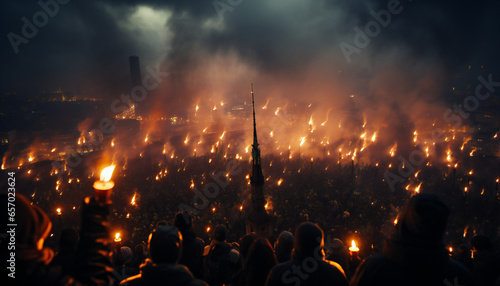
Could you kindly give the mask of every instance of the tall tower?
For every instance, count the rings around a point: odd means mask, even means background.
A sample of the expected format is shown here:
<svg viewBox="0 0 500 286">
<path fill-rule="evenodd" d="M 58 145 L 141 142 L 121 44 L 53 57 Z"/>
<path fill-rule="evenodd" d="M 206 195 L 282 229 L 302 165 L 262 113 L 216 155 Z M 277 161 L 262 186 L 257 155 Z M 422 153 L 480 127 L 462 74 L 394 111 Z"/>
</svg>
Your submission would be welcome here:
<svg viewBox="0 0 500 286">
<path fill-rule="evenodd" d="M 129 56 L 129 61 L 131 77 L 131 81 L 133 86 L 138 86 L 142 85 L 140 67 L 139 58 L 136 56 Z"/>
<path fill-rule="evenodd" d="M 252 174 L 250 179 L 251 187 L 251 194 L 250 209 L 247 215 L 247 233 L 256 232 L 257 235 L 269 238 L 270 234 L 270 222 L 271 218 L 265 209 L 266 201 L 263 188 L 264 184 L 264 178 L 261 166 L 260 150 L 257 138 L 256 124 L 254 100 L 253 85 L 252 83 L 252 97 L 253 119 L 253 133 L 252 156 Z"/>
</svg>

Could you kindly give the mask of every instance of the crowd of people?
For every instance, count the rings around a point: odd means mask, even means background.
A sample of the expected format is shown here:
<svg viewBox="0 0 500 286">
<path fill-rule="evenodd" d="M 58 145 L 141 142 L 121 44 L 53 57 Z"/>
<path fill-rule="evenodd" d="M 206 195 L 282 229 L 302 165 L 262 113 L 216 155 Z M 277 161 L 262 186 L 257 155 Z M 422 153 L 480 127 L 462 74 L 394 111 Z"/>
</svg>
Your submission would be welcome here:
<svg viewBox="0 0 500 286">
<path fill-rule="evenodd" d="M 111 202 L 95 197 L 86 197 L 82 206 L 80 232 L 68 228 L 61 232 L 59 252 L 54 255 L 54 251 L 44 245 L 44 241 L 49 235 L 53 224 L 45 212 L 22 195 L 16 195 L 16 217 L 18 224 L 16 231 L 16 277 L 9 281 L 14 285 L 219 285 L 379 285 L 500 285 L 500 258 L 488 236 L 478 234 L 472 238 L 470 245 L 460 245 L 459 255 L 452 258 L 443 240 L 451 210 L 438 196 L 430 194 L 418 194 L 410 198 L 398 215 L 398 221 L 393 230 L 387 237 L 380 252 L 374 251 L 362 260 L 357 249 L 348 249 L 340 239 L 327 237 L 319 226 L 312 222 L 304 222 L 296 227 L 294 233 L 283 231 L 272 245 L 270 239 L 251 232 L 234 241 L 227 241 L 231 229 L 221 224 L 214 227 L 210 243 L 206 243 L 195 234 L 191 213 L 184 211 L 177 213 L 173 223 L 159 220 L 147 239 L 147 245 L 139 244 L 132 248 L 112 239 L 109 226 Z M 1 195 L 1 203 L 7 205 L 7 195 Z"/>
</svg>

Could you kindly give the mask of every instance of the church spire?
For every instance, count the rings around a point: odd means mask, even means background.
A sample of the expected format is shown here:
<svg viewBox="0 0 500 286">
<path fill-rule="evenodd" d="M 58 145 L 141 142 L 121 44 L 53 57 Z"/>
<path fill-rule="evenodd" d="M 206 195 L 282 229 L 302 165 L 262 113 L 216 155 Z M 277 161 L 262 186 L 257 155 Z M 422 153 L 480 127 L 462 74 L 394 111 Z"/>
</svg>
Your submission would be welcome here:
<svg viewBox="0 0 500 286">
<path fill-rule="evenodd" d="M 261 166 L 260 149 L 257 147 L 259 146 L 257 137 L 256 124 L 255 107 L 254 100 L 253 83 L 251 84 L 252 90 L 252 98 L 253 120 L 253 133 L 252 156 L 252 162 L 253 164 L 251 182 L 252 187 L 258 187 L 256 186 L 262 187 L 264 183 L 264 179 Z M 263 191 L 262 196 L 263 198 Z M 256 196 L 259 197 L 261 196 Z"/>
</svg>

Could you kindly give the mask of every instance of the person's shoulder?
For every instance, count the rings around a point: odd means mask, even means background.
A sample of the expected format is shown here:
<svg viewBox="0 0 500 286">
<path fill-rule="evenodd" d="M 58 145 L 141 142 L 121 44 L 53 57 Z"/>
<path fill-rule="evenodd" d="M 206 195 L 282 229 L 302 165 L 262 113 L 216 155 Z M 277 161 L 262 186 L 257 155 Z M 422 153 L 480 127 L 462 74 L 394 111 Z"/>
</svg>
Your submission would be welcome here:
<svg viewBox="0 0 500 286">
<path fill-rule="evenodd" d="M 324 260 L 324 261 L 332 271 L 337 271 L 341 273 L 344 277 L 346 277 L 344 269 L 341 266 L 341 265 L 336 262 L 329 260 Z"/>
<path fill-rule="evenodd" d="M 141 274 L 137 274 L 139 275 L 132 276 L 125 279 L 121 281 L 119 285 L 133 286 L 137 286 L 141 285 L 142 281 L 142 276 Z"/>
</svg>

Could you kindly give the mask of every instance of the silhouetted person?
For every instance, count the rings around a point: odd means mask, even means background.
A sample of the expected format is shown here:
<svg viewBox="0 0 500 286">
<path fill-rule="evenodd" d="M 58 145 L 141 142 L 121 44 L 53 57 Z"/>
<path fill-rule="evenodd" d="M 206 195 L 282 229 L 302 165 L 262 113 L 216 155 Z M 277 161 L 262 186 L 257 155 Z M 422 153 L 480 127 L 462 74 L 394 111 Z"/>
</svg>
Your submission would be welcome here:
<svg viewBox="0 0 500 286">
<path fill-rule="evenodd" d="M 483 235 L 478 235 L 472 238 L 471 244 L 473 248 L 474 253 L 473 266 L 473 272 L 474 280 L 476 285 L 492 286 L 495 285 L 496 279 L 500 274 L 500 258 L 496 252 L 495 254 L 492 244 L 490 240 L 487 236 Z"/>
<path fill-rule="evenodd" d="M 272 269 L 268 277 L 266 285 L 270 286 L 281 285 L 289 285 L 293 283 L 293 285 L 309 286 L 318 285 L 348 285 L 345 275 L 339 264 L 331 261 L 325 260 L 323 248 L 324 244 L 324 238 L 323 231 L 315 224 L 308 222 L 302 224 L 296 229 L 295 236 L 294 249 L 292 255 L 292 260 L 284 263 L 279 264 Z"/>
<path fill-rule="evenodd" d="M 193 274 L 197 278 L 203 278 L 202 265 L 203 267 L 203 260 L 204 242 L 200 238 L 196 237 L 193 227 L 191 215 L 188 212 L 184 211 L 178 213 L 175 218 L 174 222 L 174 226 L 178 228 L 182 234 L 183 240 L 183 247 L 181 257 L 179 264 L 185 265 Z"/>
<path fill-rule="evenodd" d="M 239 241 L 239 249 L 241 257 L 243 264 L 245 263 L 248 253 L 249 250 L 253 243 L 257 238 L 257 237 L 256 233 L 252 232 L 242 237 Z"/>
<path fill-rule="evenodd" d="M 327 251 L 327 259 L 338 263 L 343 269 L 344 270 L 347 277 L 351 277 L 353 273 L 349 273 L 349 252 L 346 248 L 341 240 L 337 238 L 334 238 L 329 244 L 329 248 Z"/>
<path fill-rule="evenodd" d="M 120 285 L 136 286 L 137 285 L 170 285 L 174 286 L 187 285 L 191 286 L 200 285 L 207 285 L 202 281 L 194 278 L 186 266 L 178 264 L 182 251 L 182 235 L 177 228 L 170 226 L 165 226 L 159 225 L 149 236 L 148 245 L 150 258 L 142 266 L 138 275 L 130 277 L 122 281 Z"/>
<path fill-rule="evenodd" d="M 62 231 L 60 238 L 60 250 L 54 258 L 51 263 L 52 265 L 57 266 L 55 265 L 62 267 L 63 271 L 69 274 L 71 270 L 71 266 L 73 265 L 75 258 L 79 239 L 78 234 L 75 230 L 71 228 L 67 228 Z"/>
<path fill-rule="evenodd" d="M 136 269 L 139 269 L 140 265 L 146 260 L 147 256 L 146 252 L 145 254 L 144 245 L 141 243 L 140 242 L 134 249 L 134 254 L 132 262 L 132 267 Z"/>
<path fill-rule="evenodd" d="M 473 269 L 473 261 L 471 257 L 471 251 L 467 245 L 463 244 L 461 245 L 460 245 L 457 251 L 458 253 L 457 257 L 457 261 L 461 263 L 464 266 L 472 273 Z"/>
<path fill-rule="evenodd" d="M 264 286 L 270 270 L 278 263 L 272 247 L 268 240 L 263 238 L 255 240 L 250 249 L 243 269 L 235 275 L 232 285 L 235 286 Z"/>
<path fill-rule="evenodd" d="M 292 233 L 287 231 L 282 231 L 284 232 L 281 232 L 274 246 L 274 250 L 278 263 L 281 263 L 286 262 L 291 260 L 291 256 L 294 245 L 294 237 Z"/>
<path fill-rule="evenodd" d="M 351 286 L 380 285 L 388 286 L 395 285 L 449 285 L 445 282 L 455 285 L 472 285 L 472 277 L 468 270 L 458 262 L 451 260 L 443 242 L 443 235 L 445 231 L 449 213 L 449 209 L 437 196 L 429 194 L 418 194 L 410 198 L 405 208 L 399 215 L 395 233 L 386 240 L 382 254 L 373 255 L 363 261 L 351 280 Z"/>
<path fill-rule="evenodd" d="M 227 234 L 227 228 L 223 225 L 216 226 L 213 234 L 214 238 L 210 246 L 209 252 L 205 258 L 204 266 L 205 278 L 204 280 L 211 286 L 221 286 L 224 284 L 229 284 L 232 280 L 233 277 L 239 269 L 240 265 L 240 256 L 239 251 L 230 244 L 226 242 Z"/>
<path fill-rule="evenodd" d="M 122 246 L 114 258 L 115 270 L 113 274 L 115 278 L 115 285 L 117 285 L 123 280 L 134 275 L 138 275 L 138 268 L 134 268 L 132 263 L 133 257 L 133 252 L 130 248 L 126 246 Z"/>
<path fill-rule="evenodd" d="M 3 276 L 2 281 L 8 279 L 9 285 L 108 285 L 111 280 L 111 262 L 109 258 L 111 247 L 109 231 L 107 227 L 109 214 L 108 203 L 99 201 L 95 198 L 86 198 L 82 207 L 82 226 L 77 250 L 72 270 L 69 275 L 63 271 L 60 266 L 49 264 L 55 255 L 51 248 L 44 247 L 44 242 L 50 233 L 52 224 L 46 213 L 36 205 L 32 205 L 28 199 L 20 194 L 15 194 L 15 221 L 17 225 L 15 232 L 15 279 Z M 7 206 L 8 199 L 7 194 L 0 194 L 0 204 Z M 7 212 L 4 211 L 0 213 L 2 221 L 7 221 Z M 0 231 L 6 234 L 6 224 L 2 224 Z"/>
</svg>

